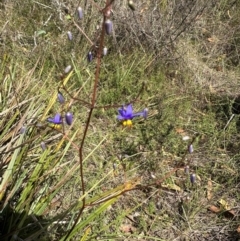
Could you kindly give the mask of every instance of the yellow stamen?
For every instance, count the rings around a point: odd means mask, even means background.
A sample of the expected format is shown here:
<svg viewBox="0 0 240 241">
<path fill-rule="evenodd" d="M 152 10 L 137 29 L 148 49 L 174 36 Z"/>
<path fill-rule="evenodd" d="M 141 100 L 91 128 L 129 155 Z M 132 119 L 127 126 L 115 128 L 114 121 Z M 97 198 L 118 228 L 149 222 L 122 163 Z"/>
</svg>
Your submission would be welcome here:
<svg viewBox="0 0 240 241">
<path fill-rule="evenodd" d="M 132 125 L 132 121 L 130 120 L 125 120 L 122 122 L 123 126 L 126 126 L 131 127 Z"/>
<path fill-rule="evenodd" d="M 62 124 L 52 124 L 54 123 L 50 124 L 50 128 L 51 127 L 56 130 L 60 130 L 62 126 L 60 125 Z"/>
</svg>

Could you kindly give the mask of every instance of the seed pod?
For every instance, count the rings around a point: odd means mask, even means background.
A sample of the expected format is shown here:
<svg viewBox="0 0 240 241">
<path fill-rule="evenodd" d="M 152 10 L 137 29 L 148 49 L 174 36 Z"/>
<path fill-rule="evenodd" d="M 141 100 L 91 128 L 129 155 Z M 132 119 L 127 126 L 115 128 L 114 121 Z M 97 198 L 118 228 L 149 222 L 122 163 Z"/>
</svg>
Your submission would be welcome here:
<svg viewBox="0 0 240 241">
<path fill-rule="evenodd" d="M 133 1 L 131 0 L 129 0 L 128 3 L 129 8 L 133 11 L 135 11 L 135 7 Z"/>
<path fill-rule="evenodd" d="M 72 41 L 73 37 L 71 32 L 69 31 L 68 30 L 67 35 L 69 40 Z"/>
<path fill-rule="evenodd" d="M 191 174 L 190 176 L 190 180 L 193 185 L 196 181 L 196 175 L 195 174 Z"/>
<path fill-rule="evenodd" d="M 110 35 L 112 32 L 113 25 L 111 20 L 109 19 L 107 19 L 104 24 L 105 26 L 105 28 L 106 34 Z"/>
<path fill-rule="evenodd" d="M 193 145 L 191 145 L 193 144 L 189 145 L 188 150 L 190 154 L 192 154 L 194 150 L 193 149 Z"/>
<path fill-rule="evenodd" d="M 87 59 L 89 63 L 90 62 L 93 60 L 93 55 L 91 51 L 89 51 L 87 55 Z"/>
<path fill-rule="evenodd" d="M 69 73 L 72 68 L 71 64 L 70 66 L 69 64 L 64 70 L 65 75 L 66 74 Z"/>
<path fill-rule="evenodd" d="M 104 47 L 103 50 L 103 56 L 106 56 L 108 51 L 107 47 Z"/>
<path fill-rule="evenodd" d="M 59 91 L 57 95 L 58 101 L 61 103 L 59 104 L 64 104 L 65 100 L 61 92 Z"/>
<path fill-rule="evenodd" d="M 80 7 L 78 7 L 77 10 L 77 14 L 80 20 L 81 19 L 83 18 L 83 9 Z"/>
<path fill-rule="evenodd" d="M 65 115 L 65 119 L 67 124 L 70 125 L 72 124 L 73 118 L 73 114 L 69 112 L 68 111 Z"/>
</svg>

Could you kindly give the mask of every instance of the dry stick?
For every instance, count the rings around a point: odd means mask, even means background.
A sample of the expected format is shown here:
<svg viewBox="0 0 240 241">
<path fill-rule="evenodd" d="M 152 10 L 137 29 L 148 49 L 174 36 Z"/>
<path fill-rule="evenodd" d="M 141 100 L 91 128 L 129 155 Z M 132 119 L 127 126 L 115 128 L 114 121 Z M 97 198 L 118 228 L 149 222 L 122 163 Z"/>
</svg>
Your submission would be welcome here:
<svg viewBox="0 0 240 241">
<path fill-rule="evenodd" d="M 235 114 L 232 114 L 230 118 L 225 126 L 223 130 L 225 131 L 228 126 L 235 116 Z"/>
<path fill-rule="evenodd" d="M 64 85 L 63 85 L 59 87 L 58 90 L 59 92 L 61 88 L 62 89 L 70 96 L 72 100 L 75 100 L 83 103 L 85 106 L 90 107 L 91 105 L 92 104 L 88 102 L 78 98 L 76 98 L 76 95 L 74 96 L 70 93 Z M 78 93 L 82 90 L 83 86 L 82 86 L 77 93 Z"/>
<path fill-rule="evenodd" d="M 99 80 L 100 71 L 101 59 L 101 54 L 103 50 L 104 39 L 105 33 L 104 23 L 106 18 L 104 14 L 100 39 L 100 45 L 97 54 L 97 62 L 96 66 L 95 79 L 92 96 L 91 104 L 89 113 L 87 118 L 85 127 L 82 140 L 79 149 L 79 155 L 80 175 L 82 192 L 83 198 L 82 202 L 82 206 L 72 227 L 67 234 L 67 235 L 64 239 L 64 241 L 66 241 L 69 236 L 75 227 L 85 207 L 86 200 L 85 193 L 85 186 L 83 176 L 83 149 L 87 133 L 89 128 L 90 122 L 92 116 L 93 110 L 95 106 L 97 93 L 97 88 Z M 103 10 L 103 14 L 105 12 L 106 6 Z M 108 1 L 107 4 L 105 5 L 108 5 Z"/>
<path fill-rule="evenodd" d="M 94 44 L 90 39 L 85 33 L 73 19 L 74 26 L 75 25 L 78 29 L 85 37 L 89 42 L 91 45 L 92 47 Z"/>
</svg>

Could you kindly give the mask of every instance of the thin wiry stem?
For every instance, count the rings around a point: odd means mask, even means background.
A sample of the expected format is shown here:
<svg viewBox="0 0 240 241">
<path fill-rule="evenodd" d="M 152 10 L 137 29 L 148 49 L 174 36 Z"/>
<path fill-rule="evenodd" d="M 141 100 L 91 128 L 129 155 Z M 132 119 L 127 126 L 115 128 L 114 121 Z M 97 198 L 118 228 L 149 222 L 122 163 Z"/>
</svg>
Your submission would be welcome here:
<svg viewBox="0 0 240 241">
<path fill-rule="evenodd" d="M 107 0 L 106 5 L 102 12 L 103 12 L 103 20 L 100 39 L 100 44 L 97 53 L 97 59 L 95 77 L 94 85 L 92 95 L 90 108 L 86 122 L 85 128 L 83 134 L 82 140 L 80 144 L 79 151 L 79 161 L 81 185 L 82 193 L 83 197 L 82 202 L 82 206 L 76 218 L 72 227 L 67 234 L 67 235 L 64 240 L 65 241 L 69 236 L 74 229 L 85 207 L 86 202 L 85 191 L 85 187 L 83 171 L 83 150 L 85 141 L 89 127 L 91 118 L 92 116 L 93 110 L 95 106 L 97 98 L 97 89 L 99 81 L 99 78 L 101 66 L 101 56 L 103 49 L 105 32 L 104 23 L 106 19 L 105 12 L 107 9 L 109 5 L 109 0 Z"/>
</svg>

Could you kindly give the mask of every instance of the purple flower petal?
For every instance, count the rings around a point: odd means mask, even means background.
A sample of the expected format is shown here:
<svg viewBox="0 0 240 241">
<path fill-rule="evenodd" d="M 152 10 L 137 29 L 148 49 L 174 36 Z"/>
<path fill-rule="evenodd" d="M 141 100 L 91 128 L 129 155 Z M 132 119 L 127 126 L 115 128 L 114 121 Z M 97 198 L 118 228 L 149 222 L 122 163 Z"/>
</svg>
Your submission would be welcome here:
<svg viewBox="0 0 240 241">
<path fill-rule="evenodd" d="M 55 124 L 59 124 L 62 123 L 61 119 L 61 115 L 57 113 L 54 118 L 54 120 Z"/>
<path fill-rule="evenodd" d="M 133 108 L 131 104 L 129 104 L 126 108 L 126 114 L 129 118 L 131 116 L 132 118 L 133 114 Z"/>
<path fill-rule="evenodd" d="M 119 115 L 124 116 L 125 114 L 125 110 L 124 109 L 120 109 L 119 110 L 118 109 Z"/>
<path fill-rule="evenodd" d="M 48 120 L 48 122 L 55 124 L 61 124 L 62 123 L 61 119 L 61 115 L 58 113 L 53 117 L 55 118 L 50 118 L 46 119 Z"/>
<path fill-rule="evenodd" d="M 148 114 L 148 110 L 146 107 L 142 112 L 138 112 L 133 114 L 133 118 L 139 116 L 144 118 L 145 119 L 146 119 Z"/>
<path fill-rule="evenodd" d="M 143 111 L 143 118 L 146 119 L 148 115 L 148 108 L 145 108 Z"/>
<path fill-rule="evenodd" d="M 125 119 L 122 115 L 118 115 L 117 118 L 119 120 L 125 120 Z"/>
</svg>

